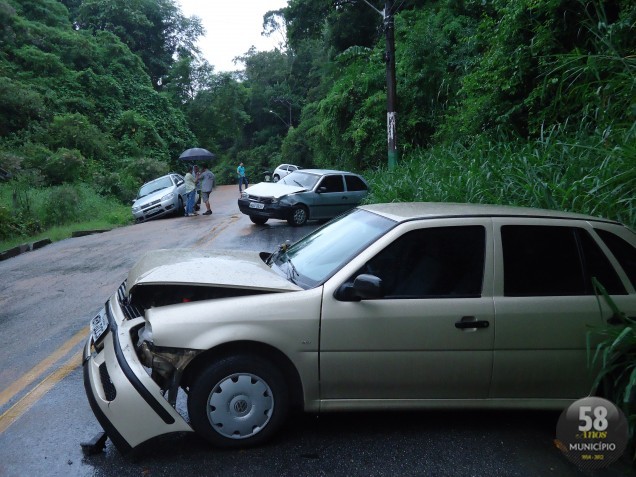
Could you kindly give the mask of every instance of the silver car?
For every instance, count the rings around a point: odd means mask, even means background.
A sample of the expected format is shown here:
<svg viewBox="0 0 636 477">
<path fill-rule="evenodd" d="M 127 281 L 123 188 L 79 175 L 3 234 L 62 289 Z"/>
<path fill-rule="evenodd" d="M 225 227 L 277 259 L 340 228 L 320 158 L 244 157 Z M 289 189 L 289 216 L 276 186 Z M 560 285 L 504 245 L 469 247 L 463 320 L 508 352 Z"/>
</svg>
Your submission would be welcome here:
<svg viewBox="0 0 636 477">
<path fill-rule="evenodd" d="M 147 183 L 142 186 L 133 202 L 132 209 L 132 213 L 136 222 L 140 222 L 168 215 L 183 213 L 186 198 L 184 178 L 180 175 L 175 173 L 170 173 Z"/>
<path fill-rule="evenodd" d="M 636 234 L 617 222 L 579 214 L 497 206 L 423 203 L 396 203 L 361 206 L 327 223 L 291 246 L 281 246 L 275 253 L 230 251 L 162 250 L 147 253 L 91 322 L 91 333 L 84 351 L 84 385 L 94 414 L 117 447 L 124 452 L 158 435 L 174 432 L 195 432 L 217 447 L 242 447 L 259 444 L 273 437 L 293 408 L 313 413 L 352 410 L 481 409 L 563 409 L 593 391 L 586 356 L 586 334 L 591 326 L 600 327 L 616 319 L 612 306 L 595 296 L 592 277 L 601 282 L 618 308 L 628 316 L 636 316 Z"/>
<path fill-rule="evenodd" d="M 260 225 L 264 224 L 271 218 L 287 220 L 289 224 L 296 226 L 304 225 L 309 220 L 321 220 L 330 219 L 360 204 L 368 193 L 368 184 L 360 175 L 349 172 L 319 169 L 305 169 L 295 171 L 275 183 L 261 182 L 244 190 L 238 204 L 240 211 L 249 216 L 252 222 Z"/>
</svg>

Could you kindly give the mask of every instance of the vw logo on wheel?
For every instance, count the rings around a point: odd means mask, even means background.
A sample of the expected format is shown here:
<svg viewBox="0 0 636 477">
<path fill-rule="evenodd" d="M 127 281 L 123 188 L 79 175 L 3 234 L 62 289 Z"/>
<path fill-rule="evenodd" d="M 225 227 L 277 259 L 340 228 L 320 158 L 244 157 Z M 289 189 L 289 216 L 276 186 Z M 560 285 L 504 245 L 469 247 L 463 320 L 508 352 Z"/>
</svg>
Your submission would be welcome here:
<svg viewBox="0 0 636 477">
<path fill-rule="evenodd" d="M 234 403 L 234 410 L 238 413 L 244 413 L 247 409 L 248 406 L 246 401 L 244 400 L 239 400 Z"/>
</svg>

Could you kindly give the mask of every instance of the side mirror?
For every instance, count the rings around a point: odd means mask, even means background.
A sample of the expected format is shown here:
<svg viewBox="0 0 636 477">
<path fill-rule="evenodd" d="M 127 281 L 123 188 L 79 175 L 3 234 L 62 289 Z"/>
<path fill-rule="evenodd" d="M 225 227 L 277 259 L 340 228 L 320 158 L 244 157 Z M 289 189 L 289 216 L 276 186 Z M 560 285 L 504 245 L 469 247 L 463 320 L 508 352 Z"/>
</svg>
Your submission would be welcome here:
<svg viewBox="0 0 636 477">
<path fill-rule="evenodd" d="M 327 190 L 327 188 L 323 186 L 322 186 L 318 188 L 316 192 L 320 194 L 321 193 L 325 193 Z"/>
<path fill-rule="evenodd" d="M 179 186 L 183 184 L 184 184 L 184 180 L 179 179 L 177 182 L 177 186 Z"/>
<path fill-rule="evenodd" d="M 382 298 L 384 294 L 383 290 L 382 279 L 376 276 L 368 274 L 362 274 L 354 279 L 353 283 L 345 283 L 336 291 L 335 298 L 341 301 L 359 301 L 363 299 L 373 299 Z"/>
</svg>

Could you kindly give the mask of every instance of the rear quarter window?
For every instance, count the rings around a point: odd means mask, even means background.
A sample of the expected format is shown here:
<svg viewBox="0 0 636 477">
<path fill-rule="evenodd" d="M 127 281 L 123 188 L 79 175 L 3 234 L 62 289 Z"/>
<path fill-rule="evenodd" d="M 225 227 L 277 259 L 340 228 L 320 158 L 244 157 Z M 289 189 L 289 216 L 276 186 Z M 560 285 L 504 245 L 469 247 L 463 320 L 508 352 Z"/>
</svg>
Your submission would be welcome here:
<svg viewBox="0 0 636 477">
<path fill-rule="evenodd" d="M 367 190 L 367 186 L 362 179 L 356 176 L 350 175 L 345 175 L 345 179 L 347 190 L 352 191 L 362 191 Z"/>
<path fill-rule="evenodd" d="M 632 285 L 636 288 L 636 248 L 619 236 L 609 231 L 601 229 L 594 229 L 614 256 L 628 277 Z"/>
</svg>

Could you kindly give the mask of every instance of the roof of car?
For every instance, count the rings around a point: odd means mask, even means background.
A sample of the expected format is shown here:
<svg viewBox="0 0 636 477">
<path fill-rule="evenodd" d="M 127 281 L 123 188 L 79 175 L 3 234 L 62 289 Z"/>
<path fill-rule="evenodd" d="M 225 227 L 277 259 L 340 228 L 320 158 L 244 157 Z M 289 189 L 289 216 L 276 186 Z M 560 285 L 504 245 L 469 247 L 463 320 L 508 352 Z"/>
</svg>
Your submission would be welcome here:
<svg viewBox="0 0 636 477">
<path fill-rule="evenodd" d="M 462 217 L 473 216 L 491 216 L 510 217 L 514 216 L 588 220 L 616 223 L 618 222 L 589 215 L 576 213 L 533 208 L 484 204 L 450 203 L 422 202 L 408 202 L 402 203 L 389 203 L 371 204 L 360 207 L 398 221 L 420 218 Z"/>
<path fill-rule="evenodd" d="M 303 169 L 294 172 L 298 172 L 314 174 L 318 175 L 333 174 L 356 174 L 351 172 L 338 170 L 324 169 Z"/>
</svg>

